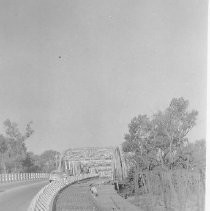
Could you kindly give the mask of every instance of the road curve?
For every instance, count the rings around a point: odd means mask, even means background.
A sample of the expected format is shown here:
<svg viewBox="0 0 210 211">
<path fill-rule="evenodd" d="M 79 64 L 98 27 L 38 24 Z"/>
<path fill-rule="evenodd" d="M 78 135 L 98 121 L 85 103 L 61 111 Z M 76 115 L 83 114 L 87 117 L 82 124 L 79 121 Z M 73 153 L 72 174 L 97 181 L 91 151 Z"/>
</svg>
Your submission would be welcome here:
<svg viewBox="0 0 210 211">
<path fill-rule="evenodd" d="M 89 181 L 82 181 L 80 182 L 69 186 L 59 193 L 55 200 L 55 206 L 53 207 L 53 211 L 61 211 L 66 210 L 71 211 L 75 210 L 94 211 L 101 211 L 101 210 L 96 203 L 89 189 L 89 185 L 93 182 L 91 180 Z"/>
<path fill-rule="evenodd" d="M 26 211 L 31 201 L 36 194 L 42 187 L 48 183 L 48 181 L 35 181 L 37 182 L 32 181 L 34 182 L 30 182 L 11 184 L 5 184 L 1 185 L 0 183 L 0 210 L 5 211 Z"/>
</svg>

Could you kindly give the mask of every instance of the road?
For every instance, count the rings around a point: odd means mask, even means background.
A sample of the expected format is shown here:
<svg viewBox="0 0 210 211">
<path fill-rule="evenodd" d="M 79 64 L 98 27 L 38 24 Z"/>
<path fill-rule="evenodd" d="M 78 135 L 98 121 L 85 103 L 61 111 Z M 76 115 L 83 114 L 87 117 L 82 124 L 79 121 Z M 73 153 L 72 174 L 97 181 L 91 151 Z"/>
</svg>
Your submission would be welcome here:
<svg viewBox="0 0 210 211">
<path fill-rule="evenodd" d="M 54 201 L 53 211 L 90 211 L 103 211 L 120 210 L 124 211 L 127 210 L 132 211 L 143 210 L 131 204 L 126 200 L 117 194 L 112 184 L 108 183 L 107 184 L 108 180 L 103 180 L 99 179 L 95 179 L 87 181 L 83 181 L 71 185 L 62 190 L 57 196 Z M 90 184 L 95 184 L 98 193 L 96 198 L 91 193 L 90 188 Z"/>
<path fill-rule="evenodd" d="M 29 182 L 20 182 L 8 184 L 0 184 L 0 210 L 5 211 L 26 211 L 31 201 L 36 194 L 42 187 L 48 183 L 48 181 L 33 181 Z"/>
<path fill-rule="evenodd" d="M 60 211 L 67 210 L 71 211 L 75 210 L 94 211 L 99 211 L 101 210 L 97 205 L 93 197 L 90 192 L 89 187 L 89 186 L 92 182 L 90 181 L 86 181 L 88 182 L 80 182 L 79 184 L 77 183 L 66 188 L 59 194 L 55 202 L 55 206 L 53 207 L 53 211 Z"/>
</svg>

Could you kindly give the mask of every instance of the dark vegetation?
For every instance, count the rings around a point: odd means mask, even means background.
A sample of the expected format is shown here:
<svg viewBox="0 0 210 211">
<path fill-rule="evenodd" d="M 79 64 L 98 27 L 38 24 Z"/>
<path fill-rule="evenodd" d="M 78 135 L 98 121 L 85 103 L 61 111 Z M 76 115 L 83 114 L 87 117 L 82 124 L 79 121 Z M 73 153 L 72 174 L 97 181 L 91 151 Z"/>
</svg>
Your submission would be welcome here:
<svg viewBox="0 0 210 211">
<path fill-rule="evenodd" d="M 36 155 L 33 153 L 28 151 L 25 143 L 34 132 L 31 126 L 33 122 L 29 122 L 26 126 L 24 134 L 19 129 L 17 123 L 6 120 L 4 123 L 4 130 L 5 128 L 4 134 L 0 134 L 0 173 L 16 173 L 23 172 L 27 173 L 32 172 L 50 172 L 55 169 L 57 165 L 57 161 L 59 154 L 58 152 L 52 150 L 48 150 L 44 152 L 40 155 Z"/>
<path fill-rule="evenodd" d="M 133 118 L 128 126 L 129 131 L 125 136 L 125 140 L 122 145 L 124 154 L 128 168 L 128 176 L 123 182 L 124 184 L 120 190 L 120 194 L 125 197 L 130 196 L 130 201 L 145 210 L 204 210 L 205 182 L 206 140 L 199 140 L 192 143 L 188 141 L 187 135 L 195 125 L 198 112 L 194 110 L 188 111 L 189 102 L 181 98 L 173 98 L 168 108 L 163 111 L 159 111 L 151 117 L 143 114 Z"/>
</svg>

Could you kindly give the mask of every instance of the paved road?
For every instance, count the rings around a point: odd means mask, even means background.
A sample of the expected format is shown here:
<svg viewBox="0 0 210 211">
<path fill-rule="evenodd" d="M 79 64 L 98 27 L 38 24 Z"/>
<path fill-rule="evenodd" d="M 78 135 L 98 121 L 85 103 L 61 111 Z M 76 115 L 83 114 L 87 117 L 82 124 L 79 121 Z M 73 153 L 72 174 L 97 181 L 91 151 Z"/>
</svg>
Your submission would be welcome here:
<svg viewBox="0 0 210 211">
<path fill-rule="evenodd" d="M 94 199 L 89 190 L 89 184 L 92 182 L 90 181 L 88 182 L 83 182 L 79 184 L 77 184 L 71 185 L 62 191 L 58 196 L 55 204 L 54 211 L 100 211 L 100 210 L 96 204 Z"/>
<path fill-rule="evenodd" d="M 75 184 L 71 185 L 63 190 L 57 197 L 55 200 L 54 204 L 53 211 L 108 211 L 115 210 L 130 211 L 134 211 L 141 210 L 140 208 L 135 206 L 131 204 L 126 200 L 119 196 L 114 189 L 114 186 L 110 184 L 105 181 L 98 179 L 88 181 L 84 181 L 79 184 Z M 93 197 L 89 189 L 89 185 L 92 184 L 96 185 L 97 189 L 98 195 L 97 197 Z"/>
<path fill-rule="evenodd" d="M 30 203 L 30 202 L 36 194 L 42 187 L 48 183 L 48 181 L 33 181 L 31 182 L 19 182 L 11 184 L 0 184 L 0 210 L 5 211 L 26 211 Z"/>
</svg>

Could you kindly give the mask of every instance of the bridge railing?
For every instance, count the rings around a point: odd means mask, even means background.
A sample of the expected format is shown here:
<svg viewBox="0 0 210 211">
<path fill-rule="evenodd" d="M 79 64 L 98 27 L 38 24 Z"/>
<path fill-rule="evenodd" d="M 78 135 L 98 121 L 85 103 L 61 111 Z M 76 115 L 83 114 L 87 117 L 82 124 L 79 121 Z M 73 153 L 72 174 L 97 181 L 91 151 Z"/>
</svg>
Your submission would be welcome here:
<svg viewBox="0 0 210 211">
<path fill-rule="evenodd" d="M 54 181 L 43 187 L 36 195 L 31 202 L 29 207 L 27 211 L 52 211 L 53 209 L 53 202 L 56 196 L 61 190 L 67 186 L 72 184 L 78 181 L 84 180 L 86 179 L 98 177 L 98 175 L 96 174 L 83 174 L 85 175 L 72 176 L 66 179 L 62 179 L 57 181 Z"/>
<path fill-rule="evenodd" d="M 49 174 L 47 173 L 10 173 L 8 174 L 0 174 L 0 183 L 4 183 L 20 181 L 34 180 L 43 179 L 47 179 L 49 178 Z"/>
</svg>

